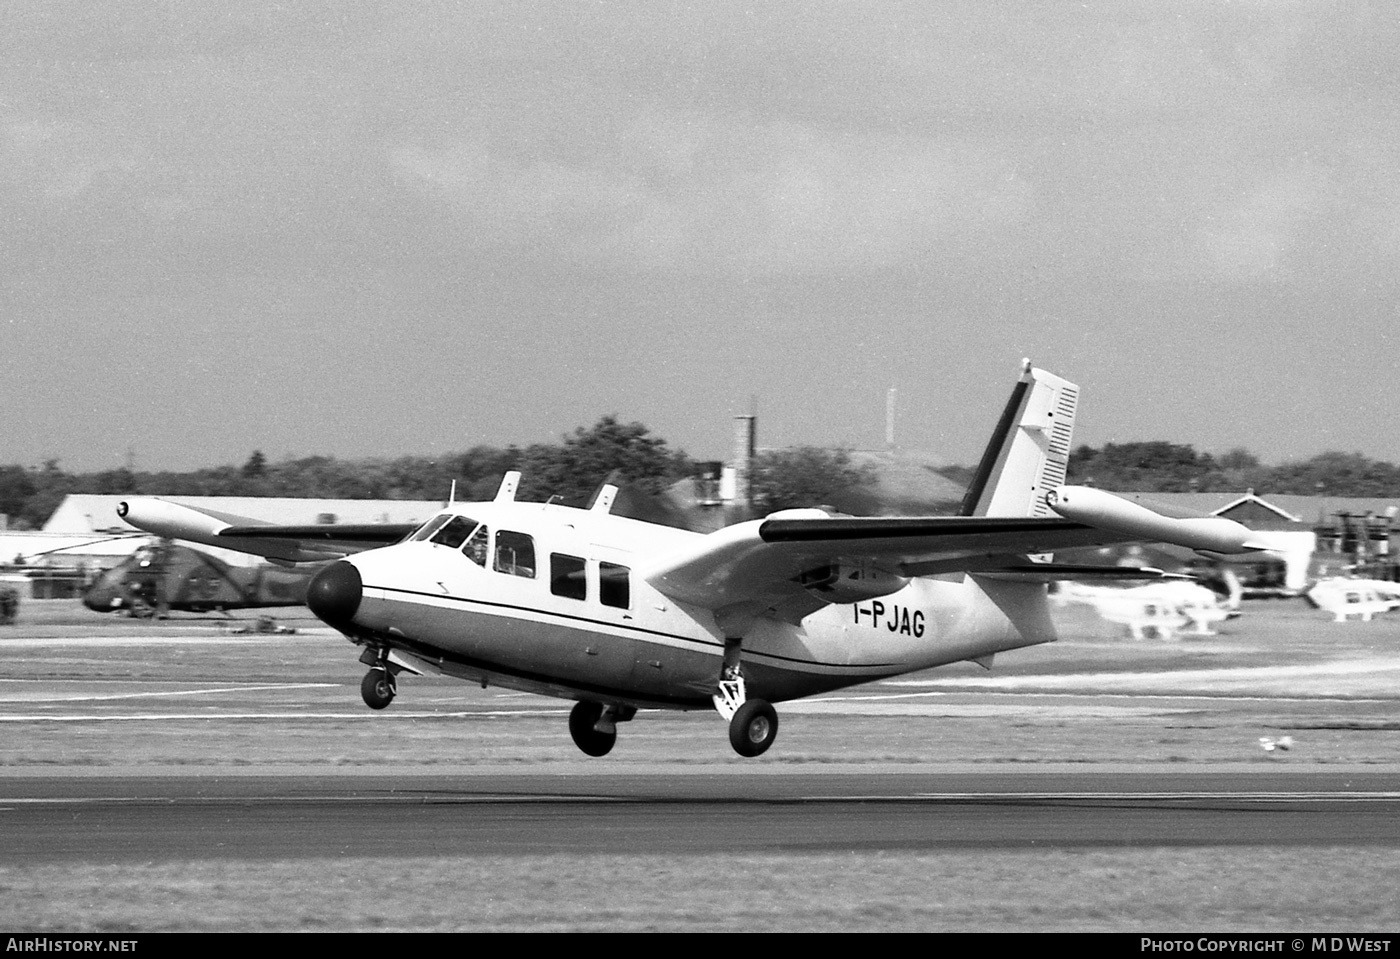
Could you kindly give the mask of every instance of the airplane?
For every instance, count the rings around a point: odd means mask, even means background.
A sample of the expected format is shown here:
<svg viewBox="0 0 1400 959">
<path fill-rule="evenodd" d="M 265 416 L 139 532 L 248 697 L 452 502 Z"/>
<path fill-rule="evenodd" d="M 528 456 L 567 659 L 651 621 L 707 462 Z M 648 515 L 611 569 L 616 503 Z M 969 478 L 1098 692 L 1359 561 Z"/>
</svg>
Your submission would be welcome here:
<svg viewBox="0 0 1400 959">
<path fill-rule="evenodd" d="M 162 617 L 172 610 L 196 612 L 305 605 L 306 589 L 318 568 L 284 569 L 261 567 L 238 567 L 202 552 L 164 540 L 137 548 L 127 559 L 98 575 L 82 595 L 84 606 L 96 612 L 120 611 L 137 618 Z"/>
<path fill-rule="evenodd" d="M 1046 588 L 1049 581 L 1153 578 L 1161 572 L 1053 562 L 1054 550 L 1138 541 L 1167 542 L 1204 552 L 1231 554 L 1271 548 L 1258 534 L 1225 517 L 1172 518 L 1096 489 L 1064 485 L 1079 394 L 1078 386 L 1025 362 L 957 515 L 936 517 L 854 517 L 814 508 L 788 509 L 704 534 L 612 515 L 617 486 L 605 483 L 587 508 L 515 500 L 520 474 L 507 472 L 493 501 L 449 504 L 418 528 L 322 526 L 285 527 L 154 499 L 130 499 L 117 510 L 129 523 L 155 534 L 241 550 L 286 563 L 332 560 L 310 583 L 306 602 L 315 615 L 362 649 L 362 698 L 370 708 L 385 709 L 399 693 L 399 675 L 433 673 L 576 701 L 567 723 L 576 747 L 589 756 L 605 756 L 615 745 L 618 727 L 642 709 L 714 710 L 726 721 L 731 748 L 748 758 L 769 750 L 778 735 L 777 703 L 970 659 L 988 667 L 998 653 L 1055 640 Z"/>
</svg>

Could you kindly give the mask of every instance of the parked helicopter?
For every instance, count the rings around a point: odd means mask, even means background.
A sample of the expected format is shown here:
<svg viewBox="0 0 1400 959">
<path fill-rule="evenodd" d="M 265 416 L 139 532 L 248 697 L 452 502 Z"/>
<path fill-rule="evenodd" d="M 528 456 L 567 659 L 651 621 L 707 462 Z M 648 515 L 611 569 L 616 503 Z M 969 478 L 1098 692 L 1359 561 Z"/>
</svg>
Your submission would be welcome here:
<svg viewBox="0 0 1400 959">
<path fill-rule="evenodd" d="M 172 611 L 208 611 L 304 605 L 307 586 L 320 567 L 293 569 L 270 567 L 238 567 L 203 552 L 164 540 L 137 548 L 128 559 L 100 574 L 83 593 L 83 604 L 96 612 L 121 612 L 137 618 L 163 617 Z"/>
</svg>

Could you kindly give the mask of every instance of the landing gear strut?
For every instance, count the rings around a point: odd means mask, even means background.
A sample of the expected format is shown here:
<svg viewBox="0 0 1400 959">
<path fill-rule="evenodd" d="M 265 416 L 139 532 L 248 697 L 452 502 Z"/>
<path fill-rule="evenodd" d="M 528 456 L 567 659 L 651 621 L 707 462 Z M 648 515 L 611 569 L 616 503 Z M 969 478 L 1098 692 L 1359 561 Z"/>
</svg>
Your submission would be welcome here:
<svg viewBox="0 0 1400 959">
<path fill-rule="evenodd" d="M 719 682 L 712 698 L 717 711 L 729 721 L 729 736 L 731 745 L 738 754 L 745 757 L 755 757 L 765 752 L 775 741 L 778 729 L 778 719 L 776 711 L 770 703 L 761 699 L 747 700 L 745 683 L 740 665 L 740 639 L 728 639 L 725 644 L 725 653 Z"/>
</svg>

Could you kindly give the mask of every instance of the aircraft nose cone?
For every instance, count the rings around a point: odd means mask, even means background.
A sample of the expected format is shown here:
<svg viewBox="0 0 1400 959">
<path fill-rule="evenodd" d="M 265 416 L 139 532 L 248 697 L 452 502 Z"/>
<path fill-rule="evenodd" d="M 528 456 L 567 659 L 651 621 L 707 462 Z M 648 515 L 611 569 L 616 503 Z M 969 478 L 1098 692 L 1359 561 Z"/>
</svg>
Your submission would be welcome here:
<svg viewBox="0 0 1400 959">
<path fill-rule="evenodd" d="M 313 613 L 329 625 L 339 627 L 351 624 L 362 598 L 362 580 L 357 568 L 348 562 L 336 561 L 315 575 L 308 585 L 306 603 Z"/>
</svg>

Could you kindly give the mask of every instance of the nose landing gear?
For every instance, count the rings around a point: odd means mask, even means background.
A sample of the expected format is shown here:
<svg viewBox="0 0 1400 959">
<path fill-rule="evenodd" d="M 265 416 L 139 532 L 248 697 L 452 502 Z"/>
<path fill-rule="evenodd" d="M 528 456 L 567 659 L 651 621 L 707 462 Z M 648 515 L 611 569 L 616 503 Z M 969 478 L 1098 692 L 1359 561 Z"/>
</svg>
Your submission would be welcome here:
<svg viewBox="0 0 1400 959">
<path fill-rule="evenodd" d="M 383 667 L 375 667 L 367 672 L 361 681 L 361 692 L 364 702 L 372 709 L 380 710 L 386 708 L 393 700 L 397 692 L 395 679 L 389 670 Z"/>
<path fill-rule="evenodd" d="M 372 709 L 381 710 L 390 705 L 397 693 L 397 674 L 403 667 L 390 662 L 388 648 L 368 646 L 361 654 L 359 661 L 371 667 L 361 681 L 361 695 L 366 705 Z"/>
</svg>

